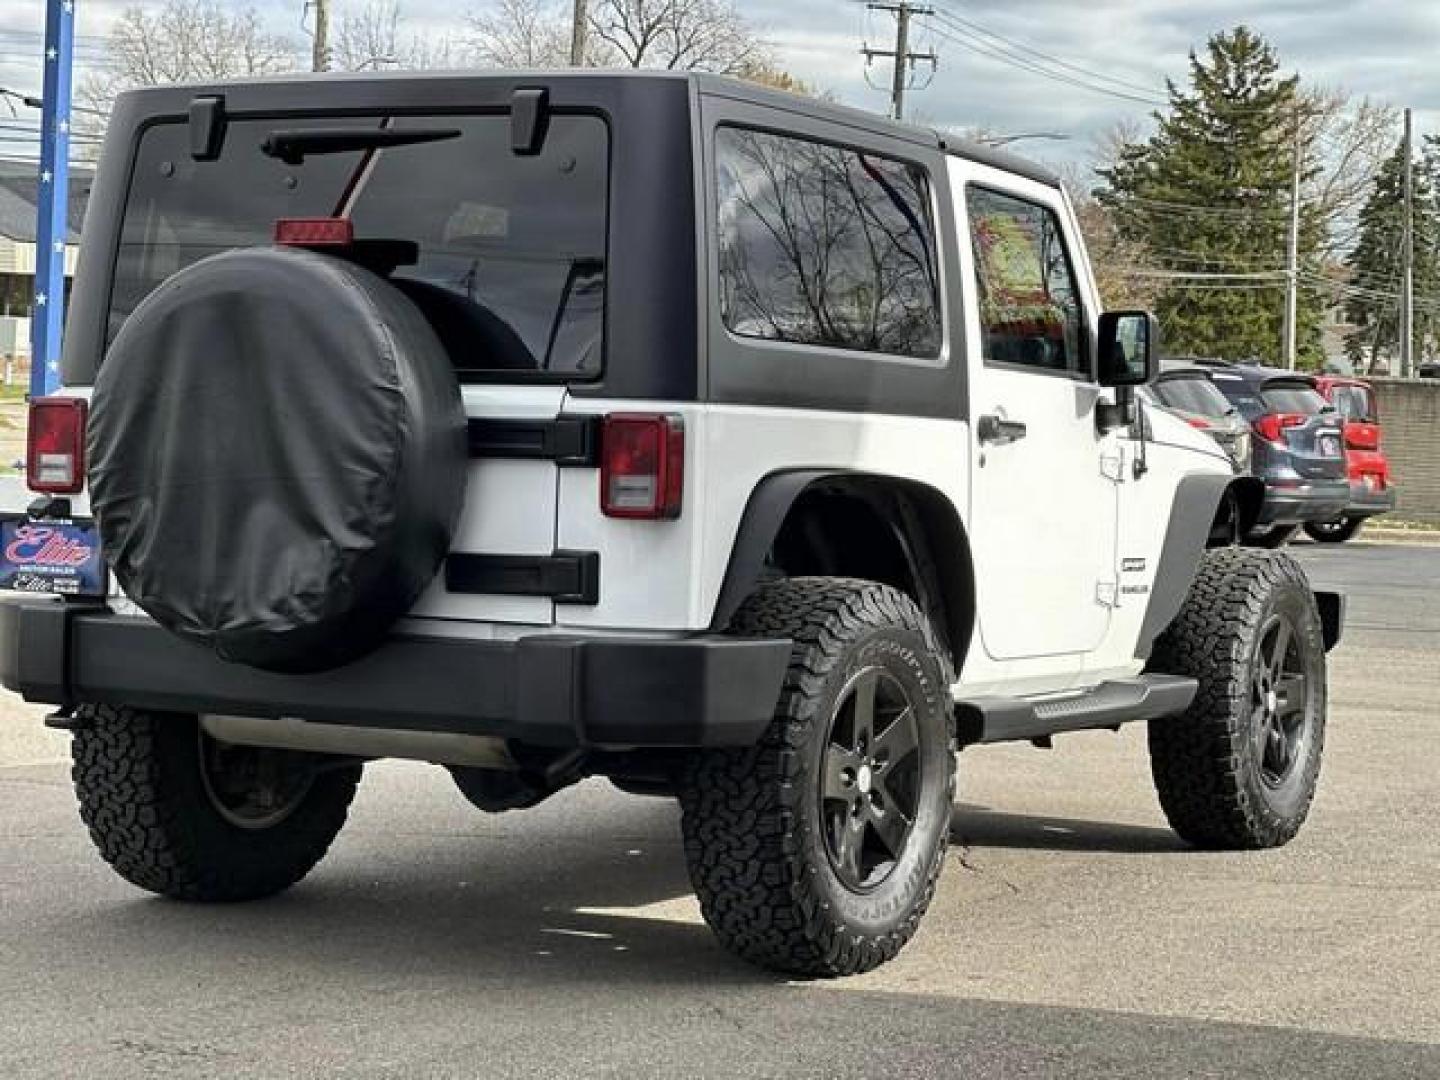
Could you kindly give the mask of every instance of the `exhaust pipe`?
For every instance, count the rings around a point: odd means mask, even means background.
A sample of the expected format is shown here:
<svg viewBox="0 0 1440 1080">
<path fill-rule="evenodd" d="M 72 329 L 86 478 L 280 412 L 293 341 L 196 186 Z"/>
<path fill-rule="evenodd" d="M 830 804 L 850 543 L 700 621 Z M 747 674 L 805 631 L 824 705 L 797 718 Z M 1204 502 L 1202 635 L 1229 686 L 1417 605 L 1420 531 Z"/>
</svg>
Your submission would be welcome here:
<svg viewBox="0 0 1440 1080">
<path fill-rule="evenodd" d="M 232 744 L 367 758 L 394 758 L 422 761 L 441 765 L 507 771 L 518 769 L 504 739 L 490 736 L 316 723 L 298 718 L 251 717 L 205 714 L 200 717 L 201 728 L 213 739 Z"/>
</svg>

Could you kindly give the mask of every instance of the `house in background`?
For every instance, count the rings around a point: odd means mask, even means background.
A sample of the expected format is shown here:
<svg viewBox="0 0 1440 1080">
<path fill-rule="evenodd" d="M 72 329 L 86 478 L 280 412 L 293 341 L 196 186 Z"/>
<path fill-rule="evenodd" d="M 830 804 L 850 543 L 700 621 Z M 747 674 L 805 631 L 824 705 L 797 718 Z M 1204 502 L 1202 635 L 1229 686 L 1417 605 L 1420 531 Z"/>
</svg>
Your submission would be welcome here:
<svg viewBox="0 0 1440 1080">
<path fill-rule="evenodd" d="M 38 182 L 37 167 L 33 162 L 0 160 L 0 358 L 9 361 L 20 358 L 28 359 L 31 350 L 30 319 L 34 306 Z M 93 168 L 72 165 L 70 186 L 69 231 L 66 244 L 65 269 L 68 290 L 76 262 L 81 225 L 94 175 Z"/>
</svg>

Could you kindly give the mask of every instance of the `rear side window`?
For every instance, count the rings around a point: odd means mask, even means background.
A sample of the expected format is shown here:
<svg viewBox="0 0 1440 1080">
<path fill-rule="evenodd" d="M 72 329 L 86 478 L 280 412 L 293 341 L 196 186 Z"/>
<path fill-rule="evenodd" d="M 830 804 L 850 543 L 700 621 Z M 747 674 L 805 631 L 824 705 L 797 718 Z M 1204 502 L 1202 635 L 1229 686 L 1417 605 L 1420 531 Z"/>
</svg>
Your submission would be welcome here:
<svg viewBox="0 0 1440 1080">
<path fill-rule="evenodd" d="M 917 357 L 937 357 L 943 344 L 936 246 L 929 181 L 925 169 L 855 149 L 726 125 L 715 132 L 720 308 L 725 327 L 737 335 L 766 340 Z"/>
<path fill-rule="evenodd" d="M 1224 395 L 1208 378 L 1198 376 L 1162 379 L 1154 384 L 1155 394 L 1166 407 L 1208 417 L 1217 418 L 1226 416 L 1233 408 Z"/>
<path fill-rule="evenodd" d="M 1308 415 L 1317 415 L 1327 407 L 1327 402 L 1315 389 L 1304 385 L 1280 385 L 1270 384 L 1262 388 L 1261 396 L 1269 412 Z"/>
<path fill-rule="evenodd" d="M 1088 362 L 1082 343 L 1083 313 L 1076 280 L 1056 213 L 1045 206 L 981 188 L 972 188 L 968 195 L 968 210 L 980 306 L 983 352 L 985 361 L 1073 375 L 1089 374 Z"/>
<path fill-rule="evenodd" d="M 609 144 L 605 121 L 593 116 L 554 116 L 541 154 L 521 157 L 512 153 L 509 116 L 368 117 L 230 121 L 219 161 L 198 163 L 190 155 L 188 127 L 164 122 L 142 134 L 122 226 L 108 330 L 111 339 L 137 304 L 169 276 L 209 255 L 235 248 L 268 245 L 278 218 L 349 215 L 358 239 L 406 240 L 418 244 L 418 260 L 397 269 L 392 277 L 429 318 L 461 371 L 512 377 L 595 375 L 602 367 Z M 300 165 L 287 164 L 261 153 L 260 144 L 276 129 L 381 127 L 458 130 L 459 137 L 374 151 L 309 154 Z"/>
<path fill-rule="evenodd" d="M 1345 420 L 1367 422 L 1376 420 L 1376 413 L 1371 392 L 1364 387 L 1340 384 L 1332 387 L 1329 399 L 1338 412 Z"/>
</svg>

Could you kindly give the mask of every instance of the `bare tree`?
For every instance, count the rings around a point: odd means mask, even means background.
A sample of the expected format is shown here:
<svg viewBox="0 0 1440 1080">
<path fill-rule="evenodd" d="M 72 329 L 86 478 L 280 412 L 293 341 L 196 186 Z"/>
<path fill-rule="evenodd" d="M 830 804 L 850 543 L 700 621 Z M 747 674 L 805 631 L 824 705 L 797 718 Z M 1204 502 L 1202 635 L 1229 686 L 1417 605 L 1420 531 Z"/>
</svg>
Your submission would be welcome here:
<svg viewBox="0 0 1440 1080">
<path fill-rule="evenodd" d="M 406 33 L 404 29 L 405 18 L 399 0 L 371 0 L 363 5 L 342 9 L 331 49 L 335 66 L 343 71 L 390 67 L 413 70 L 446 66 L 454 62 L 452 46 L 448 38 L 432 39 L 417 33 Z"/>
<path fill-rule="evenodd" d="M 729 0 L 600 0 L 590 16 L 591 33 L 614 49 L 621 64 L 637 68 L 652 67 L 689 71 L 703 70 L 734 75 L 769 63 L 769 54 L 749 24 Z"/>
<path fill-rule="evenodd" d="M 1095 170 L 1118 161 L 1123 148 L 1141 140 L 1140 127 L 1132 121 L 1122 121 L 1096 137 L 1093 164 L 1089 169 L 1073 164 L 1062 166 L 1058 172 L 1070 198 L 1104 306 L 1113 309 L 1153 309 L 1160 294 L 1159 282 L 1148 273 L 1161 267 L 1142 240 L 1124 233 L 1110 208 L 1096 199 L 1092 191 L 1096 181 Z"/>
<path fill-rule="evenodd" d="M 1399 137 L 1400 114 L 1395 107 L 1365 98 L 1354 101 L 1342 90 L 1312 89 L 1305 97 L 1304 112 L 1306 116 L 1301 132 L 1304 159 L 1310 164 L 1302 190 L 1302 199 L 1314 208 L 1326 227 L 1321 253 L 1327 262 L 1338 262 L 1355 244 L 1359 236 L 1358 214 L 1372 192 L 1383 165 L 1392 154 Z"/>
<path fill-rule="evenodd" d="M 506 68 L 559 67 L 568 65 L 570 46 L 567 9 L 545 0 L 496 0 L 489 10 L 468 16 L 468 44 L 476 59 L 487 65 Z"/>
<path fill-rule="evenodd" d="M 273 74 L 298 67 L 296 43 L 266 30 L 254 8 L 229 9 L 219 0 L 165 0 L 159 7 L 132 6 L 122 12 L 106 40 L 106 62 L 100 70 L 89 72 L 81 81 L 79 97 L 91 109 L 106 115 L 115 96 L 125 90 L 149 85 Z M 103 118 L 90 117 L 88 124 L 103 127 Z"/>
<path fill-rule="evenodd" d="M 743 75 L 774 70 L 770 53 L 729 0 L 591 0 L 586 63 L 591 66 L 659 68 Z M 480 62 L 503 67 L 551 67 L 568 65 L 571 5 L 550 0 L 494 0 L 489 10 L 469 16 L 469 46 Z"/>
</svg>

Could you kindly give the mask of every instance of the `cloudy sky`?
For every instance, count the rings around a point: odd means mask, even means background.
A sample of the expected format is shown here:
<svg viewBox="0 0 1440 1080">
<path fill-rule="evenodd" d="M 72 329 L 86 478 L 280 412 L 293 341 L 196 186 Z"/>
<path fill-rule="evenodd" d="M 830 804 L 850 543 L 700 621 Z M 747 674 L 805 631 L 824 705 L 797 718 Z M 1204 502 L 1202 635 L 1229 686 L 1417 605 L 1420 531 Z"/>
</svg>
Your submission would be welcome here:
<svg viewBox="0 0 1440 1080">
<path fill-rule="evenodd" d="M 1024 151 L 1054 161 L 1085 161 L 1096 136 L 1125 118 L 1143 118 L 1167 76 L 1184 77 L 1187 51 L 1211 33 L 1243 21 L 1263 32 L 1277 48 L 1287 70 L 1298 70 L 1309 80 L 1416 109 L 1420 130 L 1440 133 L 1440 0 L 1205 0 L 932 0 L 937 17 L 922 21 L 914 45 L 937 50 L 941 63 L 932 81 L 909 98 L 912 117 L 940 125 L 1005 133 L 1045 131 L 1069 135 L 1067 142 L 1031 141 Z M 868 12 L 859 0 L 739 0 L 742 10 L 774 45 L 782 65 L 808 82 L 831 91 L 848 104 L 883 110 L 886 93 L 868 87 L 860 42 L 888 48 L 894 21 L 884 12 Z M 37 93 L 43 0 L 0 0 L 0 86 Z M 410 30 L 462 36 L 464 11 L 483 9 L 488 0 L 401 0 Z M 100 56 L 105 32 L 125 0 L 76 0 L 82 60 Z M 255 5 L 274 29 L 304 42 L 300 29 L 301 0 L 257 0 Z M 870 75 L 877 86 L 888 85 L 889 71 L 879 62 Z M 1 149 L 19 153 L 26 136 L 9 126 L 20 141 L 0 144 Z M 364 0 L 332 0 L 338 9 Z M 1049 69 L 1050 77 L 1024 67 Z"/>
</svg>

